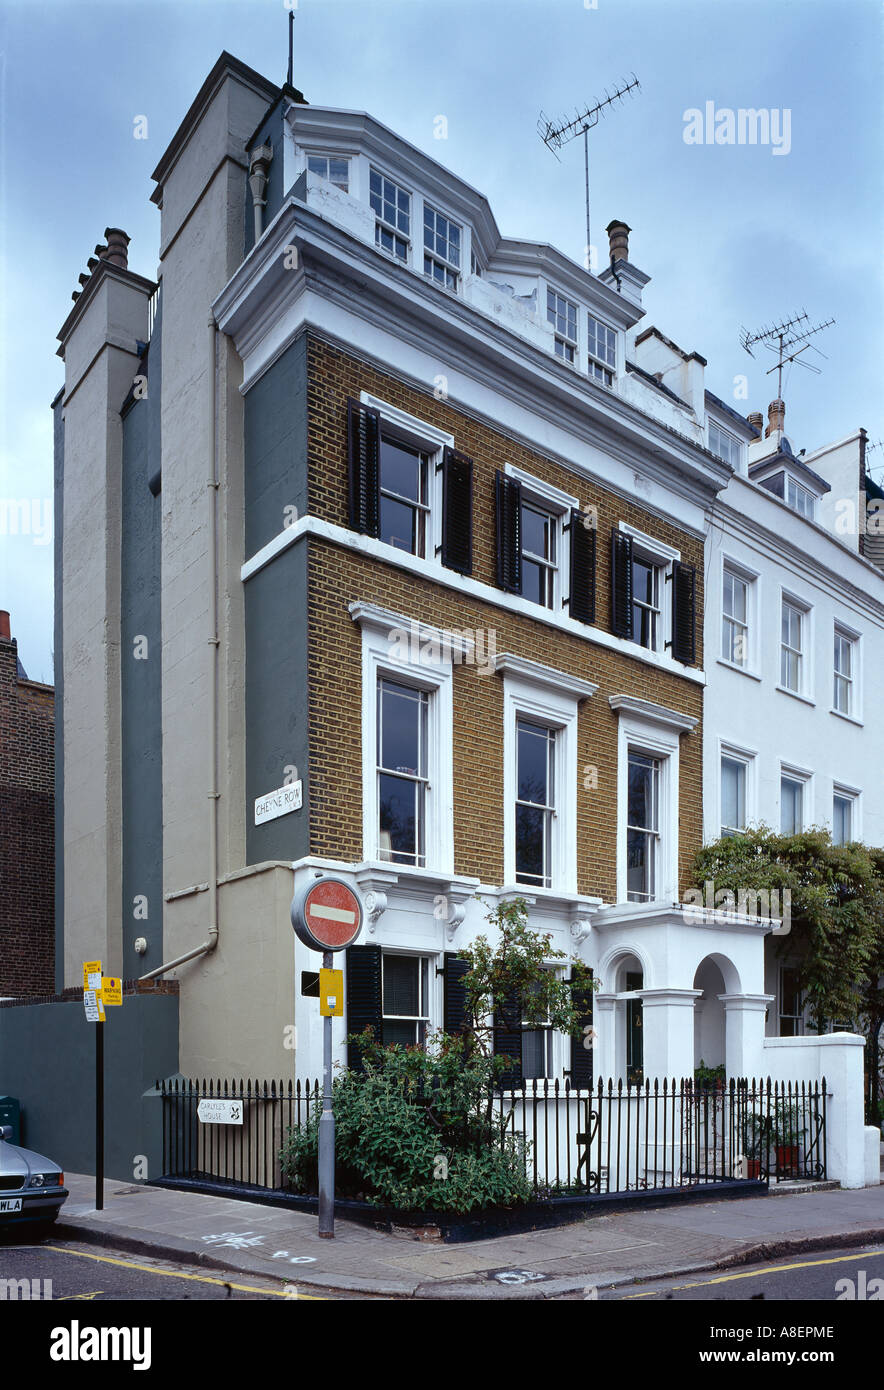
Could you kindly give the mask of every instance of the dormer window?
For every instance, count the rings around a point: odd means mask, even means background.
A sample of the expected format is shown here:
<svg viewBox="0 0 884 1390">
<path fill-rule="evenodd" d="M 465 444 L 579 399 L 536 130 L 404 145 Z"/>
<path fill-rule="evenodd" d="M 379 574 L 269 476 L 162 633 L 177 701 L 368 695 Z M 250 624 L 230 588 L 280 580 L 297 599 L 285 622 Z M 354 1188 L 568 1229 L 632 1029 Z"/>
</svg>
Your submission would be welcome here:
<svg viewBox="0 0 884 1390">
<path fill-rule="evenodd" d="M 614 331 L 592 315 L 588 315 L 588 369 L 589 375 L 609 386 L 612 385 L 614 372 L 616 368 L 616 335 Z"/>
<path fill-rule="evenodd" d="M 549 287 L 547 293 L 547 317 L 555 331 L 555 354 L 572 365 L 577 360 L 577 309 L 575 305 Z"/>
<path fill-rule="evenodd" d="M 709 419 L 709 451 L 736 469 L 740 464 L 741 450 L 740 441 L 734 436 L 720 427 L 716 422 Z"/>
<path fill-rule="evenodd" d="M 349 192 L 349 158 L 335 155 L 307 155 L 307 167 L 308 171 L 328 181 L 345 193 Z"/>
<path fill-rule="evenodd" d="M 462 227 L 425 202 L 424 207 L 424 273 L 449 289 L 457 291 L 461 261 Z"/>
<path fill-rule="evenodd" d="M 370 204 L 376 216 L 376 245 L 403 261 L 407 261 L 410 238 L 411 194 L 372 167 L 370 171 Z"/>
<path fill-rule="evenodd" d="M 816 499 L 813 493 L 788 475 L 786 493 L 786 499 L 789 507 L 808 519 L 814 520 Z"/>
</svg>

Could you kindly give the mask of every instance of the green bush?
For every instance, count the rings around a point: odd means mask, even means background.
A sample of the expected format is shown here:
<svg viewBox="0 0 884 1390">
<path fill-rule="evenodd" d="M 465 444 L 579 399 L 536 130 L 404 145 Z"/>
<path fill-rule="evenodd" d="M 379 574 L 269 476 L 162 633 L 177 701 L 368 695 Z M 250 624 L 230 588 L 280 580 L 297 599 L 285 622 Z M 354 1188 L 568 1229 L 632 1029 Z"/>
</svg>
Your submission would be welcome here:
<svg viewBox="0 0 884 1390">
<path fill-rule="evenodd" d="M 506 1122 L 490 1103 L 491 1090 L 505 1062 L 468 1052 L 461 1037 L 439 1036 L 433 1049 L 364 1046 L 364 1071 L 345 1071 L 334 1079 L 332 1099 L 336 1130 L 336 1193 L 403 1210 L 434 1210 L 464 1213 L 490 1206 L 508 1206 L 531 1199 L 524 1140 L 506 1130 Z M 321 1101 L 314 1106 L 304 1127 L 290 1130 L 280 1157 L 284 1174 L 296 1191 L 315 1192 L 318 1186 L 318 1133 Z"/>
</svg>

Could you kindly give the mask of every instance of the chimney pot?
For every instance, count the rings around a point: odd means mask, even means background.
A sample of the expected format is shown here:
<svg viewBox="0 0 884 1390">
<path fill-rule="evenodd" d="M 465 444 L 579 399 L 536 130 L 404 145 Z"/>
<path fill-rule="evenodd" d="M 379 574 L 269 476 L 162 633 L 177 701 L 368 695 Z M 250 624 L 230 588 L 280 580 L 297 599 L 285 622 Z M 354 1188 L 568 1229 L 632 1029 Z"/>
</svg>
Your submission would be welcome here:
<svg viewBox="0 0 884 1390">
<path fill-rule="evenodd" d="M 97 244 L 94 249 L 94 255 L 101 260 L 106 259 L 108 252 L 107 246 L 103 244 Z"/>
<path fill-rule="evenodd" d="M 768 424 L 765 434 L 766 438 L 775 432 L 784 430 L 785 404 L 783 400 L 778 398 L 770 403 L 768 409 Z"/>
<path fill-rule="evenodd" d="M 107 243 L 107 248 L 105 259 L 121 268 L 128 269 L 128 246 L 131 238 L 120 228 L 111 227 L 105 229 L 104 235 Z"/>
<path fill-rule="evenodd" d="M 0 639 L 11 641 L 10 614 L 7 610 L 0 610 Z"/>
<path fill-rule="evenodd" d="M 760 436 L 764 426 L 764 418 L 762 412 L 758 411 L 750 413 L 746 418 L 750 426 L 754 427 Z"/>
<path fill-rule="evenodd" d="M 609 238 L 610 259 L 612 263 L 619 259 L 628 261 L 628 238 L 631 228 L 624 222 L 617 220 L 612 220 L 606 228 Z"/>
</svg>

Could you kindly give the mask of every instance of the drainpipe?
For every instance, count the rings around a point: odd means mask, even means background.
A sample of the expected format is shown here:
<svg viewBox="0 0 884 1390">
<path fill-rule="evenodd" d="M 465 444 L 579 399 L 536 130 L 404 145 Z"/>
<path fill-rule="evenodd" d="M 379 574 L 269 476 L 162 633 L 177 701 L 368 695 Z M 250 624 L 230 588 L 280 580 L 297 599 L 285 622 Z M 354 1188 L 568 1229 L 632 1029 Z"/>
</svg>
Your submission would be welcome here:
<svg viewBox="0 0 884 1390">
<path fill-rule="evenodd" d="M 266 190 L 269 165 L 273 156 L 272 146 L 262 145 L 251 153 L 250 162 L 249 183 L 252 194 L 254 219 L 254 236 L 255 244 L 259 241 L 263 233 L 263 215 L 266 204 Z"/>
<path fill-rule="evenodd" d="M 217 804 L 219 796 L 217 766 L 218 691 L 218 660 L 219 650 L 217 584 L 218 575 L 217 538 L 217 497 L 219 485 L 216 467 L 216 417 L 217 395 L 216 370 L 216 347 L 217 327 L 214 316 L 210 310 L 208 322 L 208 364 L 210 411 L 209 416 L 209 474 L 206 485 L 209 514 L 209 619 L 208 624 L 209 700 L 208 766 L 209 894 L 210 907 L 207 940 L 192 950 L 139 977 L 143 980 L 157 978 L 179 965 L 216 949 L 219 937 L 218 916 L 218 829 Z"/>
</svg>

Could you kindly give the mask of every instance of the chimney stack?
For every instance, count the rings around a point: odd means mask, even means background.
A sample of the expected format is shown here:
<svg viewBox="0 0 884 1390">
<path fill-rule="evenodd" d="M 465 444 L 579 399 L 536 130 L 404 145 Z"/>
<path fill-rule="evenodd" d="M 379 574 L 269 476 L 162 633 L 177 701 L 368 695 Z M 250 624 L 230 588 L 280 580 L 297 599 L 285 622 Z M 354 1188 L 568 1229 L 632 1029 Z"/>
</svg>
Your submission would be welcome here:
<svg viewBox="0 0 884 1390">
<path fill-rule="evenodd" d="M 764 427 L 764 420 L 763 413 L 759 411 L 750 413 L 747 417 L 747 423 L 757 431 L 760 437 Z"/>
<path fill-rule="evenodd" d="M 11 641 L 10 613 L 5 610 L 0 610 L 0 640 Z"/>
<path fill-rule="evenodd" d="M 775 432 L 784 430 L 785 404 L 783 400 L 778 398 L 770 403 L 768 409 L 768 419 L 769 423 L 765 432 L 765 439 Z"/>
<path fill-rule="evenodd" d="M 624 222 L 615 219 L 610 222 L 606 228 L 609 238 L 610 259 L 612 263 L 620 259 L 628 262 L 628 238 L 631 228 Z"/>
</svg>

